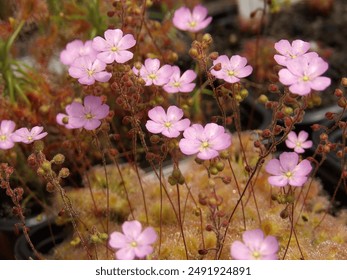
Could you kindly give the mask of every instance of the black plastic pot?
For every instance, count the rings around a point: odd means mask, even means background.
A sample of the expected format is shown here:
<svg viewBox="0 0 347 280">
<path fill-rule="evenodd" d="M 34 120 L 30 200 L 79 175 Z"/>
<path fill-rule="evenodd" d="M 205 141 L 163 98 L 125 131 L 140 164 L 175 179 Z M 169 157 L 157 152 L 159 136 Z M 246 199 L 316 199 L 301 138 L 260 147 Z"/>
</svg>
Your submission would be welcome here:
<svg viewBox="0 0 347 280">
<path fill-rule="evenodd" d="M 331 197 L 336 193 L 335 198 L 335 203 L 337 207 L 347 208 L 347 191 L 344 186 L 343 182 L 337 190 L 336 189 L 342 172 L 341 163 L 342 159 L 337 157 L 336 151 L 332 151 L 328 154 L 326 159 L 318 170 L 317 175 L 322 181 L 325 190 L 329 193 Z M 333 143 L 342 143 L 342 131 L 339 129 L 329 135 L 329 140 Z M 322 132 L 320 131 L 313 134 L 314 147 L 317 147 L 319 143 L 319 137 Z M 329 122 L 325 122 L 324 124 L 329 126 Z M 347 155 L 344 159 L 347 160 Z"/>
<path fill-rule="evenodd" d="M 71 227 L 64 225 L 60 226 L 51 221 L 46 221 L 46 222 L 32 229 L 29 234 L 31 240 L 34 246 L 38 252 L 44 255 L 49 253 L 55 246 L 63 241 L 71 232 Z M 20 260 L 37 259 L 37 258 L 32 251 L 24 235 L 21 235 L 18 239 L 15 245 L 14 249 L 15 255 L 15 259 Z"/>
</svg>

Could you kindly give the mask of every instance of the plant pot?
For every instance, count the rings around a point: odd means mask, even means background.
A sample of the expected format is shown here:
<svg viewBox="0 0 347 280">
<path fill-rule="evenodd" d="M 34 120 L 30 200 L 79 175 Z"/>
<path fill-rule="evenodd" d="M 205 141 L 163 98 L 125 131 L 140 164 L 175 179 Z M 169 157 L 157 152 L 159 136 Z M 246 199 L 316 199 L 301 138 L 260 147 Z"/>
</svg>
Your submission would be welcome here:
<svg viewBox="0 0 347 280">
<path fill-rule="evenodd" d="M 2 204 L 1 211 L 2 211 L 0 219 L 0 248 L 1 246 L 0 255 L 0 259 L 14 259 L 14 246 L 20 232 L 22 228 L 18 227 L 16 230 L 16 224 L 20 224 L 20 219 L 12 215 L 8 215 L 6 208 L 10 208 L 7 210 L 11 210 L 12 205 L 8 197 L 4 193 L 0 193 L 0 200 Z M 47 216 L 42 212 L 43 210 L 41 206 L 37 204 L 34 204 L 29 207 L 25 209 L 27 210 L 24 214 L 26 218 L 25 223 L 28 228 L 31 229 L 41 224 L 47 220 Z"/>
<path fill-rule="evenodd" d="M 33 244 L 38 252 L 44 255 L 49 253 L 56 245 L 60 243 L 69 235 L 71 231 L 71 227 L 65 226 L 67 225 L 60 226 L 56 224 L 51 220 L 50 220 L 32 229 L 29 233 L 30 238 Z M 15 255 L 15 259 L 19 260 L 38 259 L 32 251 L 23 233 L 18 239 L 15 245 L 14 249 Z"/>
<path fill-rule="evenodd" d="M 326 159 L 318 170 L 317 175 L 322 181 L 325 189 L 331 197 L 336 193 L 335 198 L 335 206 L 340 207 L 347 208 L 347 191 L 344 187 L 343 181 L 337 191 L 336 189 L 342 172 L 341 163 L 342 158 L 337 158 L 336 151 L 332 151 L 328 154 Z M 342 131 L 339 129 L 329 135 L 329 140 L 333 143 L 342 143 Z M 322 132 L 314 132 L 313 137 L 314 147 L 317 147 L 319 143 L 319 137 Z M 325 126 L 330 123 L 324 122 Z M 345 161 L 347 157 L 345 154 Z"/>
</svg>

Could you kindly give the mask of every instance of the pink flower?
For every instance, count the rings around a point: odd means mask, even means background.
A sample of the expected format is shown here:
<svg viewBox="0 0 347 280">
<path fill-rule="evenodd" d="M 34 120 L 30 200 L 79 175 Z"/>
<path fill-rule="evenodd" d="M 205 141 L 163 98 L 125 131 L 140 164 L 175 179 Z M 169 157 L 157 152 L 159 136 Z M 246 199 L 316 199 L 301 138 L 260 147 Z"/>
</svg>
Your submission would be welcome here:
<svg viewBox="0 0 347 280">
<path fill-rule="evenodd" d="M 69 73 L 73 78 L 77 78 L 80 83 L 86 85 L 91 85 L 95 83 L 95 81 L 103 82 L 107 82 L 111 78 L 112 74 L 106 71 L 105 72 L 106 64 L 101 61 L 97 59 L 93 60 L 87 56 L 83 56 L 85 57 L 80 57 L 75 59 L 75 60 L 72 64 L 69 69 Z"/>
<path fill-rule="evenodd" d="M 103 104 L 101 98 L 96 96 L 89 95 L 84 98 L 84 105 L 78 102 L 74 102 L 69 105 L 65 108 L 67 115 L 63 114 L 58 114 L 56 118 L 57 122 L 62 125 L 69 129 L 84 128 L 87 130 L 93 130 L 100 126 L 101 122 L 100 120 L 105 118 L 109 113 L 109 105 Z"/>
<path fill-rule="evenodd" d="M 142 231 L 141 223 L 135 220 L 136 221 L 127 221 L 123 223 L 122 228 L 123 233 L 119 232 L 114 232 L 110 234 L 109 246 L 115 249 L 119 249 L 116 253 L 116 258 L 122 260 L 132 260 L 135 258 L 143 258 L 152 253 L 153 249 L 151 245 L 155 242 L 157 238 L 157 234 L 152 227 L 148 227 Z"/>
<path fill-rule="evenodd" d="M 303 40 L 294 40 L 291 45 L 288 40 L 280 40 L 279 42 L 275 43 L 275 48 L 278 52 L 279 54 L 274 55 L 274 58 L 279 65 L 286 66 L 287 62 L 298 57 L 303 56 L 307 56 L 310 58 L 317 57 L 318 53 L 312 52 L 307 53 L 307 52 L 310 48 L 310 43 L 302 41 Z"/>
<path fill-rule="evenodd" d="M 65 128 L 70 129 L 74 129 L 74 127 L 73 127 L 68 123 L 69 117 L 67 114 L 59 113 L 58 115 L 57 113 L 56 119 L 57 123 L 63 126 L 65 126 Z M 65 109 L 68 110 L 70 109 L 67 109 L 67 108 L 72 105 L 67 105 Z"/>
<path fill-rule="evenodd" d="M 231 136 L 227 133 L 225 133 L 225 128 L 214 123 L 209 123 L 204 127 L 199 124 L 195 124 L 185 130 L 183 134 L 184 138 L 180 140 L 179 145 L 180 149 L 183 154 L 190 155 L 197 154 L 198 159 L 206 160 L 214 158 L 219 156 L 219 152 L 227 148 L 231 145 Z"/>
<path fill-rule="evenodd" d="M 6 150 L 11 148 L 14 146 L 14 142 L 11 138 L 16 125 L 13 121 L 9 120 L 2 120 L 0 126 L 0 149 Z"/>
<path fill-rule="evenodd" d="M 188 70 L 183 73 L 181 77 L 180 74 L 180 70 L 178 66 L 172 66 L 172 73 L 169 82 L 165 85 L 163 87 L 164 90 L 169 93 L 186 92 L 191 92 L 194 88 L 196 84 L 191 82 L 196 79 L 197 75 L 193 70 Z"/>
<path fill-rule="evenodd" d="M 313 144 L 312 141 L 309 140 L 307 141 L 309 135 L 308 133 L 304 131 L 300 131 L 298 135 L 293 131 L 292 131 L 288 134 L 287 139 L 285 142 L 287 147 L 293 149 L 297 153 L 303 153 L 305 152 L 304 148 L 305 149 L 311 148 Z"/>
<path fill-rule="evenodd" d="M 27 128 L 21 128 L 15 131 L 12 135 L 12 140 L 15 142 L 21 142 L 27 144 L 29 144 L 37 140 L 39 140 L 46 136 L 49 133 L 45 132 L 42 133 L 43 129 L 43 127 L 39 126 L 35 126 L 30 130 Z"/>
<path fill-rule="evenodd" d="M 146 82 L 145 86 L 149 86 L 153 84 L 158 86 L 162 86 L 168 83 L 170 79 L 170 77 L 173 71 L 172 66 L 168 65 L 163 65 L 165 66 L 160 67 L 160 60 L 156 59 L 147 58 L 142 66 L 140 70 L 139 70 L 134 67 L 132 69 L 135 74 L 136 75 L 140 75 L 141 78 Z"/>
<path fill-rule="evenodd" d="M 148 115 L 151 120 L 147 120 L 146 127 L 151 133 L 161 133 L 165 136 L 170 138 L 174 138 L 179 136 L 180 132 L 185 130 L 190 124 L 190 119 L 185 119 L 181 120 L 183 116 L 183 110 L 182 110 L 175 106 L 170 106 L 167 111 L 167 114 L 161 106 L 157 106 L 150 110 L 149 109 Z"/>
<path fill-rule="evenodd" d="M 220 63 L 221 65 L 221 70 L 217 71 L 212 68 L 211 73 L 213 75 L 217 78 L 225 80 L 227 82 L 231 83 L 235 83 L 239 81 L 240 79 L 250 75 L 252 72 L 253 68 L 249 65 L 246 66 L 247 62 L 247 59 L 238 55 L 234 55 L 229 59 L 226 55 L 222 55 L 217 58 L 217 59 L 213 61 L 213 66 L 214 66 Z"/>
<path fill-rule="evenodd" d="M 129 34 L 123 35 L 122 30 L 118 29 L 109 29 L 104 32 L 105 39 L 99 36 L 95 37 L 92 45 L 94 49 L 100 52 L 97 56 L 98 59 L 107 64 L 111 63 L 115 61 L 118 63 L 124 63 L 128 61 L 133 58 L 133 53 L 127 50 L 131 48 L 136 44 L 136 40 L 134 39 L 133 35 Z"/>
<path fill-rule="evenodd" d="M 60 54 L 60 60 L 64 65 L 68 65 L 69 66 L 73 63 L 76 58 L 84 56 L 88 56 L 92 59 L 90 60 L 94 60 L 96 59 L 97 51 L 92 48 L 92 42 L 91 40 L 87 41 L 84 43 L 80 40 L 74 40 L 66 45 L 66 47 Z"/>
<path fill-rule="evenodd" d="M 323 59 L 319 57 L 314 57 L 302 56 L 295 59 L 287 61 L 286 64 L 287 69 L 281 69 L 279 72 L 279 79 L 281 83 L 289 87 L 289 89 L 292 93 L 300 95 L 308 95 L 311 91 L 311 89 L 319 91 L 326 89 L 330 85 L 331 81 L 330 78 L 321 76 L 328 68 L 328 64 Z"/>
<path fill-rule="evenodd" d="M 195 6 L 192 12 L 186 7 L 182 7 L 175 11 L 173 19 L 173 23 L 175 27 L 179 29 L 184 31 L 197 32 L 205 28 L 209 25 L 212 20 L 212 17 L 207 17 L 208 11 L 206 8 L 201 5 L 196 5 L 198 6 Z"/>
<path fill-rule="evenodd" d="M 264 234 L 262 230 L 257 229 L 253 230 L 245 231 L 242 236 L 243 242 L 239 241 L 234 241 L 231 246 L 231 255 L 233 259 L 238 260 L 277 260 L 278 258 L 277 253 L 279 249 L 279 245 L 277 239 L 272 236 L 268 236 L 264 238 Z"/>
<path fill-rule="evenodd" d="M 266 166 L 266 170 L 269 174 L 273 175 L 268 178 L 268 182 L 272 185 L 280 187 L 284 187 L 290 185 L 296 187 L 300 187 L 304 185 L 308 178 L 307 177 L 311 171 L 312 167 L 309 161 L 305 159 L 299 163 L 299 155 L 294 152 L 284 152 L 279 156 L 279 160 L 275 159 L 270 160 Z"/>
</svg>

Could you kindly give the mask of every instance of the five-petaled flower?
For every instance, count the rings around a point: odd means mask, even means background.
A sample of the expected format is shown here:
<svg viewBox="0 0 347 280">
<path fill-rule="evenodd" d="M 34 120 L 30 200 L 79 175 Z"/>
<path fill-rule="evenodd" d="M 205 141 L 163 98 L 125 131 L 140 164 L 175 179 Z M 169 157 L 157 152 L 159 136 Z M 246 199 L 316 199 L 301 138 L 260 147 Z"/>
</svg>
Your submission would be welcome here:
<svg viewBox="0 0 347 280">
<path fill-rule="evenodd" d="M 118 63 L 124 63 L 128 61 L 133 58 L 133 52 L 127 51 L 137 43 L 132 34 L 127 34 L 123 36 L 122 30 L 118 29 L 109 29 L 104 32 L 105 39 L 99 36 L 95 37 L 92 45 L 94 49 L 98 51 L 97 58 L 103 62 L 108 64 L 115 61 Z"/>
<path fill-rule="evenodd" d="M 281 40 L 274 45 L 275 48 L 279 54 L 276 54 L 274 57 L 275 60 L 279 65 L 286 66 L 287 62 L 301 56 L 308 56 L 309 58 L 318 57 L 318 54 L 314 52 L 307 52 L 310 48 L 310 43 L 300 40 L 294 40 L 291 45 L 288 40 Z"/>
<path fill-rule="evenodd" d="M 180 149 L 183 154 L 190 155 L 197 154 L 198 159 L 206 160 L 214 158 L 218 156 L 219 152 L 227 148 L 231 145 L 231 136 L 227 133 L 225 131 L 224 127 L 213 123 L 209 123 L 204 127 L 199 124 L 194 124 L 190 127 L 185 130 L 183 134 L 184 138 L 180 139 L 179 145 Z"/>
<path fill-rule="evenodd" d="M 243 242 L 239 241 L 235 241 L 232 243 L 230 252 L 233 259 L 238 260 L 277 260 L 278 258 L 277 253 L 279 249 L 279 245 L 277 239 L 273 236 L 268 236 L 264 237 L 263 231 L 259 229 L 249 230 L 244 232 L 242 236 Z"/>
<path fill-rule="evenodd" d="M 226 55 L 222 55 L 217 58 L 217 59 L 213 61 L 213 66 L 211 70 L 211 74 L 220 79 L 222 79 L 230 83 L 235 83 L 239 81 L 240 79 L 250 75 L 252 72 L 253 68 L 249 65 L 246 66 L 247 62 L 247 59 L 238 55 L 234 55 L 229 59 Z M 221 69 L 217 71 L 213 69 L 217 64 L 221 63 Z"/>
<path fill-rule="evenodd" d="M 84 56 L 82 57 L 76 58 L 69 68 L 69 73 L 73 78 L 77 78 L 80 83 L 86 85 L 91 85 L 95 83 L 95 81 L 106 82 L 111 78 L 112 74 L 106 71 L 105 72 L 106 64 L 98 59 L 93 60 L 88 56 Z"/>
<path fill-rule="evenodd" d="M 168 83 L 170 79 L 171 75 L 173 71 L 172 66 L 168 65 L 163 65 L 161 68 L 159 59 L 155 59 L 147 58 L 142 66 L 139 71 L 137 68 L 133 67 L 132 71 L 136 74 L 134 75 L 139 75 L 145 82 L 145 86 L 149 86 L 153 84 L 158 86 L 162 86 Z"/>
<path fill-rule="evenodd" d="M 41 126 L 35 126 L 30 130 L 27 128 L 21 128 L 15 131 L 12 135 L 12 137 L 11 137 L 14 142 L 21 142 L 27 144 L 29 144 L 37 140 L 39 140 L 45 137 L 48 133 L 46 132 L 41 132 L 43 131 L 43 127 Z"/>
<path fill-rule="evenodd" d="M 268 182 L 273 186 L 284 187 L 288 185 L 295 187 L 300 187 L 304 185 L 308 178 L 308 174 L 312 171 L 312 167 L 310 163 L 307 159 L 302 160 L 299 164 L 299 155 L 294 152 L 283 152 L 279 157 L 279 159 L 273 159 L 268 162 L 266 166 L 266 170 L 269 174 L 273 175 L 268 178 Z"/>
<path fill-rule="evenodd" d="M 114 232 L 110 234 L 109 245 L 111 247 L 118 250 L 115 255 L 117 259 L 124 260 L 131 260 L 137 258 L 141 259 L 147 256 L 153 252 L 153 248 L 151 245 L 155 242 L 157 238 L 157 234 L 152 227 L 147 227 L 142 232 L 142 227 L 140 222 L 135 220 L 133 221 L 127 221 L 123 223 L 122 228 L 123 233 L 119 232 Z"/>
<path fill-rule="evenodd" d="M 288 134 L 287 139 L 285 142 L 287 147 L 293 149 L 297 153 L 304 153 L 305 151 L 305 149 L 311 148 L 313 144 L 314 143 L 310 140 L 307 140 L 309 135 L 306 131 L 300 131 L 298 135 L 293 131 L 292 131 Z"/>
<path fill-rule="evenodd" d="M 188 70 L 183 73 L 181 77 L 180 72 L 180 70 L 178 66 L 172 66 L 172 74 L 169 81 L 166 85 L 163 86 L 163 88 L 166 92 L 171 93 L 183 92 L 187 93 L 191 92 L 194 88 L 196 84 L 191 82 L 196 79 L 197 75 L 193 70 Z"/>
<path fill-rule="evenodd" d="M 80 40 L 74 40 L 66 45 L 66 47 L 60 54 L 60 60 L 64 65 L 68 65 L 69 66 L 73 63 L 76 58 L 85 56 L 89 56 L 91 60 L 95 60 L 97 55 L 97 51 L 92 47 L 92 42 L 91 40 L 87 41 L 84 43 Z"/>
<path fill-rule="evenodd" d="M 161 106 L 157 106 L 150 110 L 149 109 L 148 115 L 151 120 L 147 120 L 146 127 L 151 133 L 160 133 L 169 138 L 174 138 L 179 136 L 180 132 L 185 130 L 190 124 L 190 120 L 186 118 L 182 120 L 183 114 L 183 110 L 175 106 L 170 106 L 167 111 L 167 114 Z"/>
<path fill-rule="evenodd" d="M 321 76 L 328 68 L 328 64 L 322 58 L 318 57 L 301 56 L 297 58 L 286 62 L 286 68 L 279 71 L 279 79 L 281 83 L 289 87 L 289 89 L 292 93 L 300 95 L 308 95 L 311 91 L 311 89 L 319 91 L 326 89 L 330 85 L 331 81 L 330 78 Z"/>
<path fill-rule="evenodd" d="M 212 17 L 207 17 L 208 13 L 208 12 L 207 8 L 206 8 L 201 5 L 198 5 L 194 7 L 192 13 L 189 8 L 185 7 L 182 7 L 176 10 L 174 14 L 173 21 L 174 26 L 179 29 L 184 31 L 197 32 L 205 28 L 209 25 L 212 20 Z"/>
<path fill-rule="evenodd" d="M 14 146 L 14 142 L 12 139 L 12 135 L 15 129 L 16 124 L 13 121 L 9 120 L 2 120 L 0 126 L 0 149 L 6 150 L 11 148 Z"/>
<path fill-rule="evenodd" d="M 89 95 L 84 98 L 84 105 L 78 102 L 74 102 L 69 105 L 65 108 L 67 115 L 63 114 L 58 114 L 56 118 L 57 122 L 62 125 L 69 129 L 78 128 L 84 128 L 87 130 L 93 130 L 99 127 L 101 123 L 100 120 L 105 118 L 109 113 L 109 106 L 106 104 L 102 104 L 102 98 L 95 96 Z"/>
</svg>

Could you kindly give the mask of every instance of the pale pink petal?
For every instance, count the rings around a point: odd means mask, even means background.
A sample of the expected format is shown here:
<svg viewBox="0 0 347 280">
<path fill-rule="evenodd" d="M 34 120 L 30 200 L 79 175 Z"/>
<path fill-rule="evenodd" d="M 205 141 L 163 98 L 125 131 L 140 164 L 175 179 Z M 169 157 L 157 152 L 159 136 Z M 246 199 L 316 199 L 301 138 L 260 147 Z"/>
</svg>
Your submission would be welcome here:
<svg viewBox="0 0 347 280">
<path fill-rule="evenodd" d="M 289 90 L 293 93 L 303 96 L 303 95 L 307 95 L 311 92 L 311 88 L 309 83 L 307 82 L 302 82 L 304 81 L 293 84 L 289 87 Z"/>
<path fill-rule="evenodd" d="M 148 120 L 145 125 L 148 131 L 155 134 L 160 133 L 164 130 L 165 126 L 161 123 L 153 122 L 155 121 Z"/>
<path fill-rule="evenodd" d="M 248 65 L 247 66 L 238 70 L 237 71 L 236 76 L 239 78 L 243 78 L 248 76 L 252 73 L 253 69 L 252 66 Z"/>
<path fill-rule="evenodd" d="M 119 41 L 118 46 L 118 48 L 121 50 L 125 50 L 131 48 L 136 44 L 136 40 L 135 40 L 133 35 L 131 34 L 127 34 Z"/>
<path fill-rule="evenodd" d="M 100 82 L 108 82 L 112 76 L 112 74 L 108 72 L 104 71 L 96 73 L 93 75 L 95 79 L 96 80 Z"/>
<path fill-rule="evenodd" d="M 136 242 L 140 245 L 146 245 L 154 243 L 157 239 L 157 234 L 153 227 L 148 227 L 143 230 L 143 231 L 138 237 L 136 240 Z"/>
<path fill-rule="evenodd" d="M 296 55 L 301 55 L 307 52 L 310 48 L 310 43 L 300 40 L 294 40 L 292 43 L 292 47 Z"/>
<path fill-rule="evenodd" d="M 123 223 L 122 228 L 123 233 L 127 236 L 132 238 L 133 240 L 137 240 L 137 239 L 141 233 L 142 229 L 142 227 L 141 223 L 135 220 L 133 221 L 127 221 Z"/>
<path fill-rule="evenodd" d="M 79 77 L 78 81 L 80 84 L 87 85 L 91 85 L 95 83 L 95 80 L 93 76 L 85 76 L 80 78 Z"/>
<path fill-rule="evenodd" d="M 280 54 L 287 55 L 289 53 L 291 53 L 291 49 L 292 49 L 291 45 L 288 40 L 285 40 L 283 39 L 279 41 L 280 42 L 275 43 L 274 47 Z"/>
<path fill-rule="evenodd" d="M 182 153 L 188 155 L 192 155 L 197 153 L 200 151 L 201 143 L 201 142 L 195 139 L 188 139 L 182 138 L 179 143 L 179 146 Z"/>
<path fill-rule="evenodd" d="M 287 69 L 281 69 L 278 74 L 279 74 L 279 80 L 283 85 L 287 85 L 287 86 L 298 82 L 299 78 L 299 77 L 294 75 Z"/>
<path fill-rule="evenodd" d="M 181 119 L 183 116 L 183 110 L 175 106 L 169 106 L 167 110 L 166 116 L 167 114 L 167 120 L 171 122 L 174 122 Z"/>
<path fill-rule="evenodd" d="M 264 234 L 261 229 L 257 229 L 253 230 L 245 231 L 243 234 L 243 240 L 246 246 L 252 251 L 258 251 L 260 248 L 264 239 Z"/>
<path fill-rule="evenodd" d="M 284 172 L 293 171 L 296 166 L 297 166 L 299 159 L 299 155 L 293 152 L 282 152 L 284 153 L 280 154 L 279 158 L 281 166 Z"/>
<path fill-rule="evenodd" d="M 209 148 L 206 148 L 204 149 L 197 154 L 197 156 L 199 159 L 206 160 L 212 159 L 218 156 L 219 156 L 219 152 L 213 149 Z"/>
<path fill-rule="evenodd" d="M 14 122 L 10 120 L 3 120 L 1 123 L 0 129 L 1 133 L 6 134 L 12 133 L 14 130 L 16 125 L 15 122 Z"/>
<path fill-rule="evenodd" d="M 112 46 L 117 46 L 123 35 L 123 34 L 122 30 L 118 29 L 109 29 L 104 32 L 104 36 L 107 42 L 108 43 Z"/>
<path fill-rule="evenodd" d="M 325 90 L 331 83 L 331 79 L 327 77 L 316 77 L 314 80 L 310 81 L 310 85 L 312 89 L 319 91 Z"/>
<path fill-rule="evenodd" d="M 282 175 L 278 175 L 280 176 L 272 176 L 268 177 L 268 181 L 271 185 L 279 187 L 283 187 L 287 185 L 288 183 L 288 178 Z"/>
<path fill-rule="evenodd" d="M 129 246 L 130 247 L 125 247 L 121 249 L 116 252 L 116 258 L 120 260 L 133 260 L 135 257 L 135 252 L 134 248 Z"/>
<path fill-rule="evenodd" d="M 234 241 L 231 246 L 231 250 L 230 252 L 233 259 L 238 260 L 248 260 L 252 259 L 250 250 L 246 245 L 239 241 Z"/>
<path fill-rule="evenodd" d="M 150 255 L 153 251 L 153 247 L 148 245 L 142 245 L 144 246 L 139 246 L 134 248 L 135 255 L 139 258 L 141 258 L 141 259 L 147 256 L 148 255 Z"/>
<path fill-rule="evenodd" d="M 166 116 L 165 110 L 161 106 L 157 106 L 152 109 L 148 111 L 148 114 L 149 118 L 155 122 L 159 123 L 163 123 L 167 121 Z"/>
<path fill-rule="evenodd" d="M 109 246 L 116 249 L 125 247 L 128 241 L 128 240 L 125 235 L 119 232 L 114 232 L 110 234 L 110 238 L 108 242 Z"/>
<path fill-rule="evenodd" d="M 110 47 L 108 43 L 107 43 L 105 39 L 99 36 L 98 36 L 93 39 L 92 46 L 95 50 L 104 52 L 105 51 L 109 50 L 109 46 Z"/>
<path fill-rule="evenodd" d="M 132 59 L 133 57 L 133 53 L 129 51 L 123 50 L 121 51 L 115 52 L 114 57 L 115 55 L 115 59 L 117 63 L 124 63 Z"/>
<path fill-rule="evenodd" d="M 146 59 L 144 63 L 145 65 L 145 67 L 148 73 L 152 73 L 152 72 L 156 73 L 160 67 L 160 63 L 159 59 L 153 59 L 147 58 L 149 59 Z"/>
<path fill-rule="evenodd" d="M 225 133 L 222 134 L 216 137 L 212 140 L 209 141 L 211 148 L 220 151 L 226 149 L 231 145 L 231 137 L 229 134 Z"/>
<path fill-rule="evenodd" d="M 184 72 L 181 77 L 180 80 L 181 83 L 186 84 L 190 83 L 194 80 L 196 79 L 197 75 L 193 70 L 188 70 Z"/>
<path fill-rule="evenodd" d="M 190 120 L 186 118 L 186 119 L 181 120 L 175 123 L 174 127 L 178 130 L 180 131 L 184 131 L 185 129 L 189 127 L 190 123 Z"/>
<path fill-rule="evenodd" d="M 82 126 L 87 130 L 93 130 L 97 128 L 101 125 L 101 121 L 96 119 L 89 119 L 91 120 L 86 120 L 85 124 Z"/>
<path fill-rule="evenodd" d="M 278 159 L 271 159 L 267 164 L 265 168 L 266 172 L 272 175 L 282 175 L 282 172 L 280 162 Z"/>
<path fill-rule="evenodd" d="M 102 52 L 98 54 L 97 55 L 97 59 L 98 59 L 103 62 L 108 64 L 113 62 L 115 59 L 115 53 L 111 51 L 104 51 L 106 52 Z"/>
<path fill-rule="evenodd" d="M 312 166 L 309 160 L 305 159 L 306 160 L 303 160 L 296 166 L 295 171 L 295 176 L 307 176 L 312 170 Z"/>
<path fill-rule="evenodd" d="M 277 239 L 273 236 L 267 236 L 263 241 L 260 248 L 261 255 L 265 257 L 269 255 L 274 255 L 278 252 L 279 248 L 279 245 Z M 277 256 L 276 258 L 273 259 L 277 259 Z"/>
</svg>

